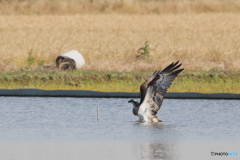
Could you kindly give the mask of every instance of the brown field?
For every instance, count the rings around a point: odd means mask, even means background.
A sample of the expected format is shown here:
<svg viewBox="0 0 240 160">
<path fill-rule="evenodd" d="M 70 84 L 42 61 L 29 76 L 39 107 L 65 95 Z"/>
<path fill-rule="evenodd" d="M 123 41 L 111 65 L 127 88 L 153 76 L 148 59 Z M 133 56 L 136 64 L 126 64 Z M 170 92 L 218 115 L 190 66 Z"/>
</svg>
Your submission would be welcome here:
<svg viewBox="0 0 240 160">
<path fill-rule="evenodd" d="M 86 59 L 86 64 L 83 69 L 85 70 L 110 71 L 129 71 L 152 70 L 161 68 L 174 61 L 180 60 L 184 65 L 187 70 L 209 70 L 213 69 L 226 70 L 239 70 L 240 68 L 240 1 L 221 1 L 217 0 L 209 2 L 206 0 L 186 1 L 182 0 L 178 1 L 137 1 L 132 0 L 122 1 L 109 1 L 107 7 L 103 10 L 99 9 L 100 2 L 80 1 L 85 6 L 81 11 L 75 8 L 77 1 L 75 0 L 57 2 L 57 1 L 39 1 L 34 2 L 30 1 L 24 1 L 20 2 L 12 1 L 8 2 L 4 1 L 0 3 L 0 72 L 6 72 L 15 71 L 31 65 L 27 60 L 29 56 L 35 58 L 31 67 L 36 67 L 40 65 L 55 65 L 55 60 L 58 55 L 73 49 L 80 51 Z M 145 41 L 149 41 L 150 47 L 150 56 L 147 60 L 136 59 L 138 54 L 137 50 L 144 45 Z M 156 13 L 150 8 L 154 8 L 158 7 L 161 12 Z M 121 2 L 123 6 L 114 9 L 115 5 Z M 65 10 L 61 7 L 65 5 Z M 165 9 L 161 9 L 165 4 Z M 35 5 L 39 3 L 43 5 Z"/>
<path fill-rule="evenodd" d="M 168 14 L 191 13 L 207 13 L 226 12 L 239 13 L 240 9 L 240 0 L 0 0 L 0 14 L 8 15 L 19 14 L 29 15 L 34 14 L 38 15 L 49 14 L 61 15 L 72 14 L 97 14 L 101 13 L 128 14 Z"/>
</svg>

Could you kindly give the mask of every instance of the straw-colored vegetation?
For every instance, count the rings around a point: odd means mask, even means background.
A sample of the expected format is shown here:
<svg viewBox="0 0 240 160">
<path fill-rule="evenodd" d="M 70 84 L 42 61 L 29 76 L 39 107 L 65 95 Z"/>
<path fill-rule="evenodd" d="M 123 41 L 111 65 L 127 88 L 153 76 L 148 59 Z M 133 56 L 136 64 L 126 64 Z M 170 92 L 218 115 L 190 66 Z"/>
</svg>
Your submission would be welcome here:
<svg viewBox="0 0 240 160">
<path fill-rule="evenodd" d="M 86 71 L 92 70 L 97 71 L 126 72 L 151 71 L 162 68 L 174 61 L 180 60 L 186 70 L 199 71 L 199 70 L 206 71 L 212 70 L 235 71 L 240 70 L 240 0 L 234 0 L 122 0 L 20 0 L 0 0 L 0 72 L 7 74 L 12 71 L 15 74 L 20 71 L 24 72 L 45 66 L 55 66 L 55 59 L 61 54 L 73 49 L 77 50 L 82 53 L 86 61 L 86 63 L 82 70 Z M 180 83 L 182 88 L 174 89 L 169 91 L 201 91 L 202 86 L 207 85 L 210 90 L 201 92 L 235 92 L 233 88 L 239 88 L 238 84 L 239 80 L 235 78 L 238 74 L 231 72 L 235 80 L 220 81 L 216 81 L 215 89 L 208 86 L 213 84 L 205 81 L 197 81 L 197 79 L 186 79 Z M 27 88 L 58 89 L 57 85 L 47 85 L 40 80 L 38 85 L 26 85 Z M 19 88 L 18 82 L 10 81 L 11 83 L 0 82 L 3 88 Z M 94 89 L 95 83 L 83 83 L 86 87 L 81 89 Z M 112 91 L 119 90 L 113 87 L 121 84 L 116 81 L 105 86 L 111 86 Z M 109 89 L 100 87 L 104 87 L 104 83 L 98 83 L 101 91 L 109 91 Z M 29 84 L 31 79 L 26 79 L 23 83 Z M 192 89 L 187 89 L 186 86 L 192 86 Z M 135 88 L 128 91 L 135 91 Z M 124 91 L 121 85 L 120 89 Z"/>
<path fill-rule="evenodd" d="M 24 15 L 35 14 L 39 15 L 46 14 L 59 14 L 63 15 L 70 14 L 94 14 L 103 13 L 140 14 L 147 14 L 151 13 L 156 14 L 166 14 L 191 13 L 201 13 L 224 12 L 239 12 L 240 6 L 240 0 L 1 0 L 0 14 L 26 14 Z"/>
<path fill-rule="evenodd" d="M 84 70 L 132 71 L 147 70 L 153 70 L 165 66 L 173 61 L 180 60 L 188 70 L 209 70 L 214 68 L 224 70 L 236 70 L 240 69 L 240 14 L 230 13 L 203 14 L 154 15 L 88 15 L 62 16 L 50 15 L 38 16 L 34 15 L 30 16 L 0 16 L 0 54 L 1 58 L 0 67 L 0 72 L 6 72 L 28 66 L 28 55 L 35 58 L 34 63 L 31 64 L 32 67 L 37 66 L 41 62 L 45 65 L 55 65 L 55 61 L 56 57 L 70 50 L 75 49 L 81 52 L 87 61 Z M 144 45 L 147 40 L 149 43 L 149 57 L 146 61 L 135 57 L 138 55 L 138 49 Z"/>
</svg>

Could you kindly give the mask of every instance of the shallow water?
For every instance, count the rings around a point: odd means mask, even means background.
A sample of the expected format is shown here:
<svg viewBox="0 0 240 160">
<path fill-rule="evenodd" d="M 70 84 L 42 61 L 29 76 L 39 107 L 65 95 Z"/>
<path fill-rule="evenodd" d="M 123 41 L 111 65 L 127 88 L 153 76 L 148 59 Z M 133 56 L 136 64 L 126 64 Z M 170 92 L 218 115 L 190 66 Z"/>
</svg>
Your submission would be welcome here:
<svg viewBox="0 0 240 160">
<path fill-rule="evenodd" d="M 230 156 L 218 155 L 212 156 L 210 152 L 224 152 L 240 154 L 240 101 L 236 100 L 186 100 L 166 99 L 157 115 L 164 121 L 161 123 L 137 123 L 138 118 L 131 113 L 132 106 L 126 102 L 130 99 L 98 98 L 58 98 L 8 97 L 0 97 L 0 159 L 46 160 L 47 159 L 56 160 L 69 159 L 73 160 L 82 159 L 89 159 L 93 160 L 98 159 L 110 160 L 115 159 L 130 159 L 134 160 L 145 159 L 230 159 L 239 159 L 240 155 Z M 97 120 L 97 107 L 99 107 L 99 120 Z"/>
</svg>

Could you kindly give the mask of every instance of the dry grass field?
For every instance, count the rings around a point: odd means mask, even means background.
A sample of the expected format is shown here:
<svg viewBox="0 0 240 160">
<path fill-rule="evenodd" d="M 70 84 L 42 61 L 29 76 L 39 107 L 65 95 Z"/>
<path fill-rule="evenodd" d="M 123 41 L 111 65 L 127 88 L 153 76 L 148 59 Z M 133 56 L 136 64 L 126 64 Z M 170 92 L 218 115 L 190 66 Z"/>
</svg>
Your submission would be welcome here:
<svg viewBox="0 0 240 160">
<path fill-rule="evenodd" d="M 240 8 L 240 0 L 0 0 L 0 14 L 9 15 L 23 14 L 26 15 L 37 14 L 35 15 L 52 14 L 56 15 L 77 14 L 97 14 L 101 13 L 128 14 L 168 14 L 191 13 L 208 13 L 225 12 L 229 12 L 238 13 Z"/>
<path fill-rule="evenodd" d="M 31 66 L 38 66 L 40 62 L 45 65 L 55 65 L 55 60 L 58 55 L 73 49 L 80 51 L 86 59 L 86 64 L 84 70 L 130 71 L 149 70 L 154 70 L 165 66 L 173 61 L 180 60 L 184 65 L 187 70 L 209 70 L 213 69 L 228 70 L 240 70 L 240 14 L 232 13 L 216 13 L 208 14 L 203 13 L 199 14 L 179 14 L 175 15 L 171 14 L 157 15 L 127 15 L 105 14 L 95 15 L 91 14 L 85 15 L 33 15 L 29 16 L 23 15 L 0 15 L 0 54 L 1 58 L 0 65 L 0 72 L 6 72 L 13 71 L 29 65 L 27 60 L 29 56 L 36 58 Z M 149 50 L 150 56 L 147 60 L 136 59 L 138 54 L 137 50 L 144 45 L 145 41 L 149 41 L 150 46 Z"/>
<path fill-rule="evenodd" d="M 104 1 L 86 0 L 33 0 L 23 0 L 19 1 L 13 0 L 2 0 L 0 3 L 0 72 L 6 72 L 15 71 L 25 67 L 34 67 L 46 65 L 54 66 L 56 57 L 70 50 L 75 49 L 81 52 L 86 60 L 86 64 L 82 70 L 111 71 L 131 71 L 154 70 L 165 66 L 173 61 L 180 60 L 184 65 L 187 70 L 209 70 L 213 69 L 226 70 L 240 70 L 240 2 L 239 0 L 197 0 L 193 1 L 185 0 L 168 0 L 164 1 L 148 0 L 108 0 Z M 143 46 L 145 42 L 149 42 L 149 50 L 150 56 L 146 59 L 139 59 L 135 57 L 139 54 L 138 49 Z"/>
</svg>

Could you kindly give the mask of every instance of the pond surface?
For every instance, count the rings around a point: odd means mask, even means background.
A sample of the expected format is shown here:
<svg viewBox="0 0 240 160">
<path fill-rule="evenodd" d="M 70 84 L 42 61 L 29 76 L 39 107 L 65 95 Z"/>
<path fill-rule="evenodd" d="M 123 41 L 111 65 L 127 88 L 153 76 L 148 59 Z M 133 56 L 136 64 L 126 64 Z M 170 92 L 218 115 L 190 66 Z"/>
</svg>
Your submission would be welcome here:
<svg viewBox="0 0 240 160">
<path fill-rule="evenodd" d="M 165 99 L 158 115 L 163 122 L 159 123 L 137 123 L 138 118 L 132 114 L 132 105 L 127 103 L 129 99 L 101 98 L 50 98 L 16 97 L 0 97 L 0 159 L 7 160 L 63 160 L 67 159 L 72 160 L 86 159 L 97 160 L 121 160 L 125 159 L 138 160 L 166 159 L 173 160 L 178 159 L 182 160 L 189 159 L 240 159 L 240 148 L 240 101 L 236 100 L 191 100 Z M 99 120 L 97 120 L 97 107 L 99 107 Z M 220 155 L 211 155 L 216 153 L 220 153 Z"/>
</svg>

